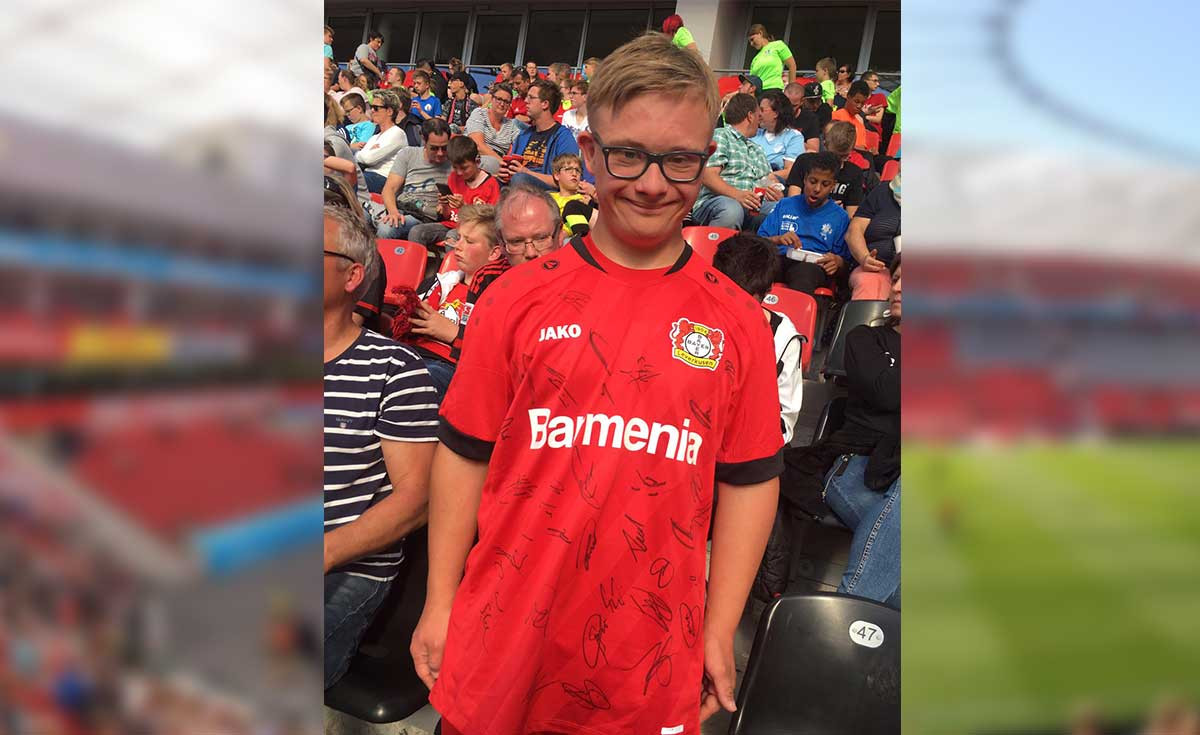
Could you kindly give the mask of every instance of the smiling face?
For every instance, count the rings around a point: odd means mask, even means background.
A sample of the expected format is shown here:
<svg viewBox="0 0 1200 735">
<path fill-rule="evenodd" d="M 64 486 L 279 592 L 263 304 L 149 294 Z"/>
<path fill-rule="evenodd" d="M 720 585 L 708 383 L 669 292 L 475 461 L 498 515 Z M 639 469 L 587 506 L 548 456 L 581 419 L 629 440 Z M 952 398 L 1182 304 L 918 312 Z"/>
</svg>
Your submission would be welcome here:
<svg viewBox="0 0 1200 735">
<path fill-rule="evenodd" d="M 579 115 L 583 115 L 586 108 L 588 94 L 582 88 L 572 87 L 566 96 L 571 102 L 573 108 L 577 109 Z"/>
<path fill-rule="evenodd" d="M 701 186 L 699 178 L 689 183 L 677 183 L 667 180 L 658 165 L 651 165 L 635 180 L 618 179 L 609 173 L 599 144 L 590 132 L 581 132 L 578 141 L 588 168 L 595 176 L 596 197 L 604 228 L 627 247 L 649 250 L 657 249 L 680 236 L 681 223 L 692 207 Z M 590 125 L 606 146 L 624 146 L 640 148 L 650 152 L 687 151 L 711 152 L 715 147 L 712 141 L 713 128 L 709 111 L 699 95 L 673 97 L 656 94 L 643 94 L 630 99 L 618 112 L 606 107 L 589 111 Z"/>
</svg>

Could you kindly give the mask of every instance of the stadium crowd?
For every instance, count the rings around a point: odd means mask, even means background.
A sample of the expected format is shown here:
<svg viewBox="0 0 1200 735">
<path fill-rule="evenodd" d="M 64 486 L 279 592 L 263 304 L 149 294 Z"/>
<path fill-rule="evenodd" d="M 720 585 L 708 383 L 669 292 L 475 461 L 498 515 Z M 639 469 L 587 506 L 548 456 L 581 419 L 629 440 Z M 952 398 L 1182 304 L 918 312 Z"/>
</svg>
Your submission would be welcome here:
<svg viewBox="0 0 1200 735">
<path fill-rule="evenodd" d="M 746 75 L 718 81 L 678 15 L 656 32 L 635 39 L 574 75 L 568 64 L 503 64 L 486 90 L 453 58 L 447 74 L 425 60 L 406 72 L 378 58 L 383 36 L 373 31 L 341 70 L 326 45 L 324 215 L 326 689 L 339 682 L 405 559 L 404 535 L 429 523 L 429 580 L 424 613 L 412 641 L 414 663 L 443 719 L 442 732 L 572 731 L 580 724 L 690 732 L 718 709 L 733 710 L 732 634 L 750 592 L 768 601 L 786 590 L 785 538 L 774 519 L 830 509 L 853 533 L 850 562 L 839 590 L 899 605 L 900 91 L 878 94 L 879 76 L 820 58 L 814 79 L 800 78 L 790 49 L 759 24 L 747 36 L 758 51 Z M 813 447 L 794 439 L 802 405 L 804 344 L 822 344 L 838 310 L 856 299 L 878 302 L 889 310 L 884 324 L 857 326 L 845 336 L 847 399 L 843 424 Z M 780 292 L 811 300 L 821 330 L 767 307 Z M 632 705 L 653 688 L 666 690 L 651 706 Z M 636 666 L 638 684 L 619 684 Z"/>
</svg>

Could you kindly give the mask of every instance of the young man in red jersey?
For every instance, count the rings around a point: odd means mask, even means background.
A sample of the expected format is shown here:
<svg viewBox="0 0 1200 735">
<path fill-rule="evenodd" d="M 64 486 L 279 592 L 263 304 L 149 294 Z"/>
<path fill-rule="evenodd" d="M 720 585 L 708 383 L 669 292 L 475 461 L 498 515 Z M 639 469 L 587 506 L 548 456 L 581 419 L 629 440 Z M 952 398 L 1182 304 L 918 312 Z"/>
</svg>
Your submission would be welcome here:
<svg viewBox="0 0 1200 735">
<path fill-rule="evenodd" d="M 607 58 L 589 92 L 591 131 L 579 135 L 584 158 L 595 175 L 600 214 L 590 235 L 509 271 L 485 292 L 472 313 L 461 361 L 443 404 L 430 507 L 430 564 L 426 606 L 411 643 L 416 669 L 428 686 L 447 735 L 553 733 L 698 735 L 701 720 L 721 707 L 734 710 L 733 638 L 775 514 L 782 446 L 771 334 L 754 299 L 694 254 L 681 237 L 680 224 L 695 202 L 719 101 L 710 72 L 700 57 L 655 34 L 633 40 Z M 704 543 L 713 520 L 711 569 L 706 582 Z M 721 501 L 712 511 L 714 476 Z"/>
</svg>

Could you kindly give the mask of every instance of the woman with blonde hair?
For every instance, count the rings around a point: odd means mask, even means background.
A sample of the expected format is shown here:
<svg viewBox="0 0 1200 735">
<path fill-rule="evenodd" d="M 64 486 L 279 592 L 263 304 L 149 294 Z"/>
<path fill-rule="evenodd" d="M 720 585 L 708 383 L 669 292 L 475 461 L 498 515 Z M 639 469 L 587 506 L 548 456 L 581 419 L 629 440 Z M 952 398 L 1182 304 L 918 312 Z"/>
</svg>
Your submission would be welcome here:
<svg viewBox="0 0 1200 735">
<path fill-rule="evenodd" d="M 796 64 L 792 52 L 783 41 L 774 39 L 761 23 L 751 25 L 748 34 L 748 42 L 758 51 L 750 65 L 750 75 L 759 77 L 763 83 L 763 90 L 776 89 L 782 90 L 787 84 L 796 81 Z M 785 66 L 787 71 L 785 79 L 784 71 Z"/>
</svg>

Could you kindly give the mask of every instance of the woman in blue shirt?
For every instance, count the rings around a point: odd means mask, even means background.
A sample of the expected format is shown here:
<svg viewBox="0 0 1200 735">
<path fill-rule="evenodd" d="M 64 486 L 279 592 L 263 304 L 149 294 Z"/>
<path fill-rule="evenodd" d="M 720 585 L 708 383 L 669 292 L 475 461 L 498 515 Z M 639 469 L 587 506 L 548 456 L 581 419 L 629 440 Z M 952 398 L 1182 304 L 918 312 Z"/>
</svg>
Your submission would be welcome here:
<svg viewBox="0 0 1200 735">
<path fill-rule="evenodd" d="M 791 127 L 793 120 L 792 104 L 780 90 L 768 90 L 759 102 L 760 128 L 757 134 L 752 138 L 765 152 L 772 169 L 781 180 L 786 181 L 794 161 L 805 152 L 805 143 L 803 134 Z"/>
</svg>

